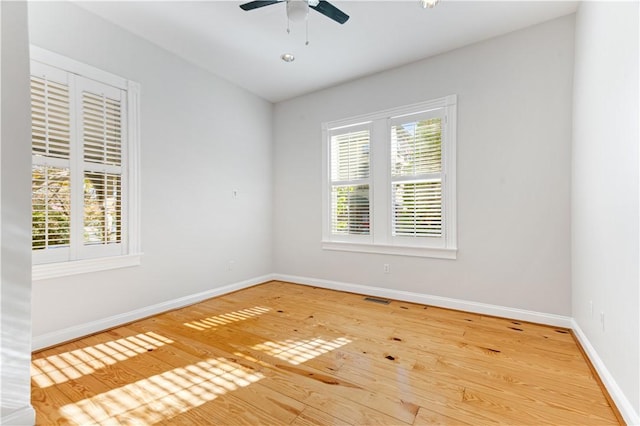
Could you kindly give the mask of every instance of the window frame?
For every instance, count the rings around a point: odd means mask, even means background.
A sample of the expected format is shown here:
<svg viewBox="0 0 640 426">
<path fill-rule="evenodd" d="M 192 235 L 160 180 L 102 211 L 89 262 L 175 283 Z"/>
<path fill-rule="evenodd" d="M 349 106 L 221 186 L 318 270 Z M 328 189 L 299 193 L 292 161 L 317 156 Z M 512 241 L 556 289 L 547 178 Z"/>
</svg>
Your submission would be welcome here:
<svg viewBox="0 0 640 426">
<path fill-rule="evenodd" d="M 109 86 L 123 92 L 122 128 L 123 148 L 121 175 L 125 180 L 121 189 L 123 202 L 122 216 L 126 223 L 126 229 L 121 242 L 117 244 L 121 249 L 115 250 L 111 247 L 85 247 L 84 254 L 79 255 L 70 247 L 68 260 L 62 260 L 49 256 L 40 256 L 33 250 L 32 280 L 38 280 L 138 265 L 141 263 L 140 208 L 140 84 L 50 51 L 30 45 L 31 75 L 37 75 L 40 70 L 68 75 L 70 86 L 70 100 L 81 96 L 80 92 L 74 92 L 73 86 L 76 79 L 90 85 Z M 82 215 L 78 216 L 78 212 L 82 210 L 82 189 L 72 191 L 72 228 L 75 221 L 77 237 L 78 221 L 82 222 Z M 71 118 L 71 136 L 79 144 L 81 114 L 78 110 Z M 70 157 L 69 163 L 75 163 L 75 172 L 84 175 L 85 169 L 81 146 L 76 149 L 76 157 Z M 78 187 L 83 178 L 79 176 L 72 176 L 70 181 Z M 96 164 L 97 168 L 108 170 L 109 166 Z M 49 263 L 37 263 L 43 260 Z"/>
<path fill-rule="evenodd" d="M 357 252 L 449 259 L 457 258 L 456 147 L 457 95 L 449 96 L 409 105 L 324 123 L 322 125 L 322 249 Z M 443 116 L 441 149 L 442 161 L 442 238 L 392 236 L 392 192 L 393 178 L 391 174 L 391 125 L 405 117 L 439 114 Z M 350 235 L 335 236 L 331 231 L 331 177 L 330 173 L 331 161 L 331 151 L 330 140 L 337 130 L 347 133 L 349 129 L 367 123 L 371 127 L 370 146 L 370 215 L 371 237 L 369 241 L 363 241 Z"/>
</svg>

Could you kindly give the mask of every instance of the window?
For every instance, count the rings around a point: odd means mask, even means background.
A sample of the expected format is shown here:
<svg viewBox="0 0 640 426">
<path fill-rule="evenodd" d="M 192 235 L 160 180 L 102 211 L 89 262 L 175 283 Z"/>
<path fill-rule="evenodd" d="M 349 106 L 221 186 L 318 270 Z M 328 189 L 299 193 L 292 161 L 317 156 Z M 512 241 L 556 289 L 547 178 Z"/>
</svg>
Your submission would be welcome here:
<svg viewBox="0 0 640 426">
<path fill-rule="evenodd" d="M 139 86 L 135 83 L 47 51 L 31 47 L 32 160 L 32 222 L 33 278 L 38 279 L 139 264 L 138 185 L 138 112 Z"/>
<path fill-rule="evenodd" d="M 456 258 L 455 133 L 456 109 L 456 95 L 414 105 L 324 124 L 324 182 L 323 248 L 327 249 L 446 258 Z"/>
</svg>

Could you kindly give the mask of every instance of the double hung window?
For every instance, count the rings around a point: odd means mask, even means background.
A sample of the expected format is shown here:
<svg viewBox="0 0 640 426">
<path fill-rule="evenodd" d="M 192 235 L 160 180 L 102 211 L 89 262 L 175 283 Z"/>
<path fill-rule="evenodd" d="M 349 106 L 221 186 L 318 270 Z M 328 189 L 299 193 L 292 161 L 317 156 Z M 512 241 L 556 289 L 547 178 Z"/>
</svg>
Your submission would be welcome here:
<svg viewBox="0 0 640 426">
<path fill-rule="evenodd" d="M 32 244 L 35 279 L 130 265 L 139 262 L 138 214 L 137 203 L 138 125 L 137 121 L 138 95 L 137 84 L 41 49 L 32 48 L 31 75 L 32 137 Z"/>
<path fill-rule="evenodd" d="M 323 247 L 329 249 L 449 258 L 456 258 L 455 141 L 456 97 L 450 96 L 428 102 L 324 124 L 324 206 Z"/>
</svg>

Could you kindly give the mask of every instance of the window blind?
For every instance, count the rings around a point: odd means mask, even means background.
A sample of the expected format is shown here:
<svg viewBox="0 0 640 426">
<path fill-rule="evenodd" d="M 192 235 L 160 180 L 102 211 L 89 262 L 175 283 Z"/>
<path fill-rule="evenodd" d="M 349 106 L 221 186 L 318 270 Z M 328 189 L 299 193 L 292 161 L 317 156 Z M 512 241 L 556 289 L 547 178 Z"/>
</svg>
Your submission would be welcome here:
<svg viewBox="0 0 640 426">
<path fill-rule="evenodd" d="M 336 135 L 332 137 L 332 165 L 332 181 L 353 181 L 369 178 L 369 130 L 363 130 Z"/>
<path fill-rule="evenodd" d="M 346 130 L 332 136 L 330 144 L 331 156 L 331 233 L 338 235 L 370 235 L 370 190 L 369 186 L 370 160 L 370 131 L 367 129 L 350 131 Z"/>
<path fill-rule="evenodd" d="M 113 99 L 101 94 L 83 91 L 82 96 L 82 121 L 84 172 L 84 245 L 93 245 L 120 243 L 122 239 L 122 147 L 121 104 L 119 99 Z"/>
<path fill-rule="evenodd" d="M 83 110 L 83 136 L 84 158 L 85 162 L 121 166 L 122 147 L 121 130 L 121 109 L 120 100 L 111 99 L 105 96 L 84 91 L 83 94 L 82 104 Z"/>
<path fill-rule="evenodd" d="M 93 172 L 85 172 L 84 177 L 84 244 L 100 244 L 119 243 L 122 239 L 122 219 L 121 176 L 116 174 Z"/>
<path fill-rule="evenodd" d="M 32 154 L 55 158 L 69 159 L 70 151 L 70 111 L 69 90 L 67 85 L 41 78 L 32 76 L 31 81 L 32 141 Z"/>
<path fill-rule="evenodd" d="M 426 182 L 404 183 L 393 183 L 393 234 L 400 236 L 411 236 L 415 237 L 426 236 L 440 236 L 442 231 L 442 191 L 440 179 Z"/>
<path fill-rule="evenodd" d="M 392 236 L 427 237 L 442 237 L 442 117 L 420 120 L 395 122 L 391 127 L 391 136 L 392 232 Z"/>
<path fill-rule="evenodd" d="M 67 85 L 41 77 L 31 76 L 32 149 L 32 249 L 39 250 L 69 246 L 71 229 L 71 201 L 69 163 L 71 134 L 69 89 Z"/>
<path fill-rule="evenodd" d="M 70 182 L 69 169 L 34 165 L 32 169 L 32 249 L 37 250 L 68 246 L 70 242 L 70 217 L 71 213 Z"/>
</svg>

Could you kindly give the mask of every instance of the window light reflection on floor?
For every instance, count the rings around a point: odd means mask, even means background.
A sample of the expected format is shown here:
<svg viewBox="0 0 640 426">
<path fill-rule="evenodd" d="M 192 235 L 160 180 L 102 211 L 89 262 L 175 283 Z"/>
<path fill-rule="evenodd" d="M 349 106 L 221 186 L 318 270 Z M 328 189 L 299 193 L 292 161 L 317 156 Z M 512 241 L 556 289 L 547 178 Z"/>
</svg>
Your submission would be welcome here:
<svg viewBox="0 0 640 426">
<path fill-rule="evenodd" d="M 288 362 L 294 365 L 298 365 L 318 356 L 339 348 L 351 342 L 348 338 L 341 337 L 331 341 L 327 341 L 319 338 L 304 340 L 288 340 L 275 342 L 269 341 L 253 346 L 253 349 L 261 351 L 280 359 Z"/>
<path fill-rule="evenodd" d="M 173 341 L 152 331 L 99 344 L 41 358 L 34 359 L 31 364 L 31 376 L 33 383 L 42 389 L 53 385 L 58 384 L 90 374 L 99 369 L 133 357 L 173 342 Z"/>
<path fill-rule="evenodd" d="M 185 323 L 183 325 L 200 331 L 236 322 L 246 320 L 258 316 L 270 311 L 270 308 L 256 306 L 256 307 L 245 309 L 223 314 Z"/>
<path fill-rule="evenodd" d="M 106 392 L 62 407 L 59 412 L 73 424 L 83 425 L 88 424 L 151 424 L 168 419 L 211 401 L 224 394 L 249 385 L 263 378 L 261 374 L 233 363 L 223 358 L 209 359 L 184 367 L 177 368 Z"/>
</svg>

